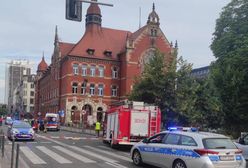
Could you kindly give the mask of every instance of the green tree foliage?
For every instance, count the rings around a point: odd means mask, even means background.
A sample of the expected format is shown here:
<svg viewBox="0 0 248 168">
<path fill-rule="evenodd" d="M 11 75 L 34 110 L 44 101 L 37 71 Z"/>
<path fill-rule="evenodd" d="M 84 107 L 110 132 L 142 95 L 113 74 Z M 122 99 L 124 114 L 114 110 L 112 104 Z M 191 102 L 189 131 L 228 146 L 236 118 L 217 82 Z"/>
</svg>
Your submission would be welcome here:
<svg viewBox="0 0 248 168">
<path fill-rule="evenodd" d="M 217 21 L 213 41 L 211 45 L 211 48 L 217 60 L 213 65 L 211 73 L 211 78 L 219 96 L 222 105 L 222 109 L 224 120 L 224 128 L 230 133 L 236 136 L 242 131 L 247 131 L 248 125 L 248 115 L 247 111 L 248 107 L 248 0 L 234 0 L 226 6 L 223 10 L 220 17 Z"/>
</svg>

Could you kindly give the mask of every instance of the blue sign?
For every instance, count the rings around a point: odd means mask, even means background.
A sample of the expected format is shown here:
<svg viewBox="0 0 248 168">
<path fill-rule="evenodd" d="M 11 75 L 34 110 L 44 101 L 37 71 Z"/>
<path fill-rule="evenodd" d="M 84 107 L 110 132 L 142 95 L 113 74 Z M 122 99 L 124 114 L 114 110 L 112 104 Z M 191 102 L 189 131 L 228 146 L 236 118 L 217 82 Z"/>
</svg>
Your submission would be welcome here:
<svg viewBox="0 0 248 168">
<path fill-rule="evenodd" d="M 62 111 L 59 111 L 59 115 L 62 117 L 64 117 L 64 110 L 60 110 Z"/>
</svg>

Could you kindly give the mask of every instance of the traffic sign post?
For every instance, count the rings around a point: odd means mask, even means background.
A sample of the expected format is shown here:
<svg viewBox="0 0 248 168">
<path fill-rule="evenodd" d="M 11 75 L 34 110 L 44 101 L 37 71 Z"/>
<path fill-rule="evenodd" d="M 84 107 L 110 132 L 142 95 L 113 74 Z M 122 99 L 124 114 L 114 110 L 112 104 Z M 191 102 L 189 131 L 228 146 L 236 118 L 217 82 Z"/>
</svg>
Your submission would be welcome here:
<svg viewBox="0 0 248 168">
<path fill-rule="evenodd" d="M 82 2 L 87 3 L 96 4 L 100 5 L 109 6 L 113 7 L 113 4 L 112 4 L 97 2 L 97 0 L 66 0 L 66 19 L 74 21 L 78 21 L 81 22 L 82 20 Z"/>
</svg>

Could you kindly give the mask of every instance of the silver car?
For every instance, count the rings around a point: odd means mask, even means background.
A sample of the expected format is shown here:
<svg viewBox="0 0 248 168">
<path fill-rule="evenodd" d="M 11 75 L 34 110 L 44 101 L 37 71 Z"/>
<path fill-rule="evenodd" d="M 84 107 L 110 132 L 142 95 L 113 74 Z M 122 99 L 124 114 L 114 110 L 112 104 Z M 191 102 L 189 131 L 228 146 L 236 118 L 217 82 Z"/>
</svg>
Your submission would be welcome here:
<svg viewBox="0 0 248 168">
<path fill-rule="evenodd" d="M 146 163 L 160 167 L 167 168 L 246 168 L 246 162 L 242 155 L 242 151 L 236 147 L 234 143 L 227 137 L 223 135 L 210 133 L 206 132 L 176 131 L 165 131 L 147 139 L 145 139 L 132 147 L 131 151 L 131 155 L 134 165 L 140 165 Z"/>
</svg>

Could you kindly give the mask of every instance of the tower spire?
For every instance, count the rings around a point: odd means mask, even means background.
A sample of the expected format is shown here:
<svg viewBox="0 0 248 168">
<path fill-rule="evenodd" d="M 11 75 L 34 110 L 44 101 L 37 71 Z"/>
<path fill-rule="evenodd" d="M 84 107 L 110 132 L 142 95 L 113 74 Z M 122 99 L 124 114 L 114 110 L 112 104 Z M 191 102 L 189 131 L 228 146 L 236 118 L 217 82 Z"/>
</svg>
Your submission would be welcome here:
<svg viewBox="0 0 248 168">
<path fill-rule="evenodd" d="M 152 8 L 154 12 L 155 10 L 155 3 L 153 1 L 153 8 Z"/>
<path fill-rule="evenodd" d="M 55 31 L 55 36 L 54 45 L 55 45 L 59 42 L 58 35 L 58 26 L 56 24 Z"/>
</svg>

